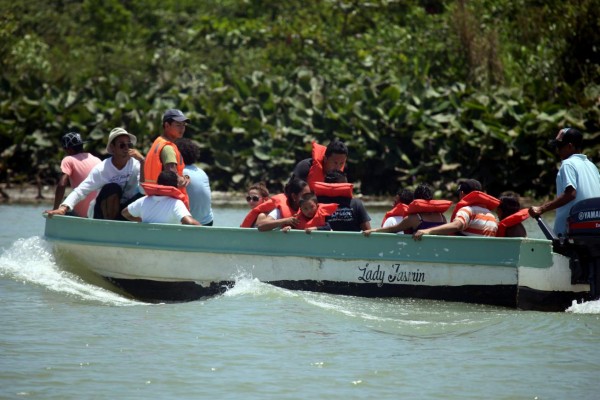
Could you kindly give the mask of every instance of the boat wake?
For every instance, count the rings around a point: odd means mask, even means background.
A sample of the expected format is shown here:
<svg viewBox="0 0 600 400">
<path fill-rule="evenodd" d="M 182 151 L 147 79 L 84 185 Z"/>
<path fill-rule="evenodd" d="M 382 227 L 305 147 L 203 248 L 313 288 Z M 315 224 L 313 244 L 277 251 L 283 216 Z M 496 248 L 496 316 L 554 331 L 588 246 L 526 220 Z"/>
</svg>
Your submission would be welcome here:
<svg viewBox="0 0 600 400">
<path fill-rule="evenodd" d="M 24 283 L 38 285 L 54 292 L 63 294 L 87 301 L 94 301 L 109 305 L 124 306 L 146 304 L 127 299 L 111 291 L 83 281 L 80 277 L 59 268 L 52 254 L 50 244 L 38 236 L 24 239 L 19 239 L 8 249 L 3 251 L 0 257 L 0 277 L 7 277 Z"/>
<path fill-rule="evenodd" d="M 595 300 L 586 302 L 578 303 L 574 301 L 570 307 L 565 311 L 578 314 L 600 314 L 600 300 Z"/>
</svg>

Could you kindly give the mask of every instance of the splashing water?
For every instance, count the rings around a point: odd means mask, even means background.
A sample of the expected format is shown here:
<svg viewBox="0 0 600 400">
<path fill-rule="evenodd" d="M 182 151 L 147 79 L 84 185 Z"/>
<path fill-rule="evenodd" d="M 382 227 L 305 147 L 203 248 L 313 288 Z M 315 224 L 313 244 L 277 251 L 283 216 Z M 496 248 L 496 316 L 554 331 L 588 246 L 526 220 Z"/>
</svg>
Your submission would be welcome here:
<svg viewBox="0 0 600 400">
<path fill-rule="evenodd" d="M 573 301 L 572 305 L 565 311 L 580 314 L 600 314 L 600 300 L 595 300 L 593 301 L 578 303 L 575 301 Z"/>
<path fill-rule="evenodd" d="M 51 245 L 38 236 L 18 240 L 7 250 L 4 250 L 0 256 L 0 277 L 5 277 L 41 286 L 51 291 L 77 297 L 83 300 L 96 301 L 109 305 L 123 306 L 146 304 L 127 299 L 113 292 L 85 282 L 76 275 L 61 270 L 57 264 L 51 251 Z"/>
</svg>

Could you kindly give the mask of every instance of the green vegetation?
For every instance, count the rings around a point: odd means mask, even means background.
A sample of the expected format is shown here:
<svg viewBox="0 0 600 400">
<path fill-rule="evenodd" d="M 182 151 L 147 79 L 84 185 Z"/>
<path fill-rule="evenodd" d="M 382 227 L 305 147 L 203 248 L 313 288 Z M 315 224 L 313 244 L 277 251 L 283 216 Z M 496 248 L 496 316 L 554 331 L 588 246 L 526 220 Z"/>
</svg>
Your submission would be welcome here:
<svg viewBox="0 0 600 400">
<path fill-rule="evenodd" d="M 326 144 L 335 136 L 348 143 L 351 153 L 347 174 L 367 194 L 381 194 L 425 180 L 447 195 L 458 178 L 473 177 L 481 180 L 492 195 L 510 189 L 526 195 L 543 196 L 553 192 L 556 158 L 545 144 L 561 126 L 574 126 L 588 135 L 586 153 L 598 163 L 600 153 L 600 0 L 559 1 L 513 0 L 452 1 L 434 0 L 245 0 L 121 0 L 78 0 L 13 2 L 0 0 L 0 152 L 0 180 L 53 183 L 59 174 L 61 135 L 74 129 L 93 141 L 88 148 L 101 154 L 110 128 L 120 126 L 137 135 L 144 152 L 160 130 L 160 119 L 165 108 L 180 108 L 193 120 L 185 134 L 201 144 L 203 164 L 216 190 L 242 190 L 250 181 L 265 180 L 275 191 L 287 179 L 295 163 L 309 156 L 311 140 Z"/>
</svg>

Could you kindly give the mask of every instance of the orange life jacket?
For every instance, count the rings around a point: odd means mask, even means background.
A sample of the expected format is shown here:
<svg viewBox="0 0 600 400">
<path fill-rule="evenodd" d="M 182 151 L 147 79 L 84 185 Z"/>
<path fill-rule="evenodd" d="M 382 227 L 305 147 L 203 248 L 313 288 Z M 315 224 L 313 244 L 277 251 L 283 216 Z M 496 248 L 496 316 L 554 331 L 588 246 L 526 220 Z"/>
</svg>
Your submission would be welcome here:
<svg viewBox="0 0 600 400">
<path fill-rule="evenodd" d="M 325 178 L 323 168 L 324 159 L 326 150 L 326 146 L 321 145 L 313 141 L 312 144 L 312 162 L 307 178 L 307 182 L 312 190 L 314 191 L 314 184 L 317 182 L 323 182 Z M 343 171 L 344 167 L 343 165 L 341 169 Z"/>
<path fill-rule="evenodd" d="M 317 227 L 324 226 L 326 223 L 325 219 L 336 211 L 339 205 L 335 203 L 328 204 L 318 204 L 317 211 L 313 218 L 309 220 L 299 211 L 298 216 L 299 224 L 293 229 L 303 229 L 313 227 Z"/>
<path fill-rule="evenodd" d="M 523 222 L 530 216 L 527 208 L 524 208 L 513 214 L 501 220 L 498 225 L 498 229 L 496 235 L 498 237 L 505 237 L 506 231 L 507 228 L 511 227 Z"/>
<path fill-rule="evenodd" d="M 385 214 L 381 224 L 381 226 L 383 226 L 386 220 L 391 217 L 396 216 L 401 217 L 405 217 L 409 206 L 403 203 L 398 203 L 389 211 Z"/>
<path fill-rule="evenodd" d="M 289 218 L 294 214 L 287 203 L 287 199 L 286 195 L 282 193 L 273 196 L 268 200 L 260 204 L 252 209 L 247 215 L 244 219 L 240 227 L 245 228 L 251 228 L 254 224 L 259 214 L 263 213 L 267 214 L 274 210 L 275 208 L 279 208 L 281 212 L 283 218 Z"/>
<path fill-rule="evenodd" d="M 187 197 L 178 188 L 171 186 L 167 186 L 151 183 L 144 182 L 140 184 L 144 189 L 146 195 L 151 196 L 167 196 L 176 199 L 181 200 L 189 211 L 189 202 Z"/>
<path fill-rule="evenodd" d="M 452 202 L 448 200 L 431 200 L 415 199 L 408 205 L 407 214 L 428 213 L 443 213 L 447 211 L 451 206 Z"/>
<path fill-rule="evenodd" d="M 315 182 L 313 189 L 313 191 L 317 196 L 334 197 L 342 197 L 353 198 L 353 184 L 349 183 L 333 183 Z"/>
<path fill-rule="evenodd" d="M 183 170 L 185 166 L 184 160 L 175 144 L 167 140 L 161 136 L 159 136 L 152 145 L 146 156 L 144 166 L 144 181 L 150 183 L 156 183 L 159 175 L 163 170 L 163 165 L 160 158 L 160 155 L 163 149 L 167 145 L 172 146 L 175 152 L 177 163 L 177 173 L 179 176 L 183 176 Z M 186 198 L 188 197 L 187 192 L 185 188 L 179 188 Z M 186 204 L 190 204 L 188 199 Z"/>
<path fill-rule="evenodd" d="M 452 214 L 451 221 L 453 221 L 457 213 L 461 208 L 466 206 L 477 205 L 486 208 L 491 211 L 498 207 L 501 201 L 492 196 L 482 192 L 478 191 L 473 191 L 462 198 L 457 204 L 454 209 Z"/>
</svg>

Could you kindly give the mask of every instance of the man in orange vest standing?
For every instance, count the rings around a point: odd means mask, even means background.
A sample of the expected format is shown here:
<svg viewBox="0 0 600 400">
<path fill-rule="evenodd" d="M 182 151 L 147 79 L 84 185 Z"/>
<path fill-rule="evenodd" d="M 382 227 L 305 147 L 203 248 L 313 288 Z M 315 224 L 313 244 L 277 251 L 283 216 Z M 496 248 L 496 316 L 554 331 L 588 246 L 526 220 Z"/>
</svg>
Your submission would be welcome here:
<svg viewBox="0 0 600 400">
<path fill-rule="evenodd" d="M 183 172 L 185 165 L 183 158 L 174 142 L 184 136 L 186 125 L 190 121 L 179 109 L 169 109 L 164 114 L 162 120 L 163 133 L 153 143 L 146 157 L 144 168 L 145 183 L 157 183 L 158 176 L 163 171 L 171 171 L 177 174 L 178 178 L 178 187 L 187 198 L 186 188 L 189 183 L 189 177 L 186 177 Z"/>
</svg>

